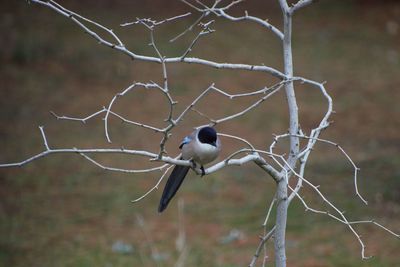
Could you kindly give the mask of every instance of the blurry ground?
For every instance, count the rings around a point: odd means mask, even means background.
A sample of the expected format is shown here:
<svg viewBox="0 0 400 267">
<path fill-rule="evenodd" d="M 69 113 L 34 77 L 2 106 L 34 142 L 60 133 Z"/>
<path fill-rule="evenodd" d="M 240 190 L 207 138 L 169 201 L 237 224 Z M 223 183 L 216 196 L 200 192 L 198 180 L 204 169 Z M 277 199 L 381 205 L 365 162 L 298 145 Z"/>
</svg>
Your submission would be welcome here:
<svg viewBox="0 0 400 267">
<path fill-rule="evenodd" d="M 320 144 L 311 158 L 307 176 L 352 219 L 375 219 L 399 233 L 400 227 L 400 109 L 397 102 L 400 98 L 400 4 L 393 0 L 378 4 L 330 0 L 320 2 L 296 14 L 294 22 L 294 52 L 295 74 L 320 81 L 327 80 L 327 87 L 335 102 L 334 124 L 322 135 L 341 144 L 361 168 L 360 190 L 370 203 L 365 208 L 354 193 L 351 167 L 337 150 Z M 173 266 L 179 256 L 174 246 L 178 234 L 177 199 L 162 216 L 156 212 L 160 191 L 155 192 L 138 204 L 129 202 L 151 187 L 157 179 L 157 175 L 133 175 L 105 172 L 73 155 L 55 155 L 35 162 L 22 168 L 0 170 L 0 266 Z M 48 111 L 74 116 L 84 116 L 106 105 L 114 95 L 134 81 L 161 80 L 161 66 L 131 61 L 126 57 L 99 45 L 64 18 L 49 10 L 23 1 L 2 5 L 0 20 L 0 83 L 0 163 L 18 161 L 42 150 L 38 125 L 45 125 L 51 147 L 97 147 L 106 146 L 101 119 L 93 120 L 86 124 L 57 121 Z M 242 168 L 232 167 L 201 179 L 191 174 L 178 194 L 185 204 L 184 219 L 188 250 L 186 266 L 246 266 L 254 253 L 267 206 L 273 195 L 274 184 L 259 170 L 251 164 Z M 295 201 L 290 210 L 287 233 L 288 266 L 399 266 L 399 241 L 376 227 L 369 226 L 357 227 L 367 246 L 367 254 L 376 256 L 368 261 L 361 261 L 358 242 L 346 227 L 325 217 L 305 213 L 301 204 Z M 275 37 L 252 24 L 234 24 L 218 20 L 215 34 L 201 40 L 193 55 L 223 62 L 263 63 L 281 69 L 281 50 Z M 155 2 L 97 1 L 94 5 L 87 1 L 65 1 L 65 6 L 116 29 L 133 51 L 151 55 L 147 33 L 139 27 L 120 29 L 117 24 L 141 17 L 153 17 L 159 19 L 188 11 L 184 5 L 161 1 L 161 9 Z M 206 67 L 187 65 L 170 65 L 169 72 L 171 90 L 182 108 L 212 82 L 231 92 L 251 90 L 274 82 L 268 76 L 243 72 L 210 70 Z M 284 97 L 281 93 L 255 111 L 237 121 L 220 126 L 219 131 L 238 133 L 263 148 L 270 144 L 273 133 L 283 133 L 287 127 L 287 115 Z M 161 125 L 166 109 L 162 96 L 146 91 L 130 95 L 118 102 L 118 110 L 130 118 Z M 139 129 L 121 124 L 116 120 L 111 123 L 113 145 L 129 148 L 157 148 L 150 142 L 157 137 Z M 308 129 L 315 124 L 326 104 L 315 89 L 298 86 L 302 128 Z M 184 29 L 194 18 L 158 29 L 157 36 L 160 48 L 168 55 L 181 55 L 193 34 L 175 45 L 168 45 L 166 41 Z M 222 115 L 233 111 L 246 103 L 231 103 L 218 97 L 210 97 L 200 105 L 205 113 Z M 266 18 L 280 28 L 280 12 L 275 4 L 253 5 L 248 11 Z M 190 127 L 205 122 L 193 113 L 185 122 L 183 128 L 175 131 L 168 150 L 173 153 L 177 144 Z M 131 167 L 136 163 L 134 158 L 102 157 L 102 162 L 116 166 Z M 229 232 L 234 229 L 240 230 L 242 238 L 229 242 Z M 319 203 L 314 195 L 305 189 L 306 199 L 311 203 Z M 146 227 L 140 227 L 138 216 L 144 219 Z M 225 143 L 225 152 L 233 148 Z"/>
</svg>

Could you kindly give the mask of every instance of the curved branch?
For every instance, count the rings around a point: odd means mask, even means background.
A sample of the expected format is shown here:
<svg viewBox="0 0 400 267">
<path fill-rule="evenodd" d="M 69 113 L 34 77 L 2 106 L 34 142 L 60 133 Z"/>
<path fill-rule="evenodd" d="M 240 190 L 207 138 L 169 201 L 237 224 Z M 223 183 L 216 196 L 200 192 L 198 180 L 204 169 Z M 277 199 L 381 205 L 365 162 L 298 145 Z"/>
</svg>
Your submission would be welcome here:
<svg viewBox="0 0 400 267">
<path fill-rule="evenodd" d="M 228 14 L 222 9 L 216 9 L 216 11 L 219 15 L 220 16 L 232 21 L 239 21 L 248 20 L 256 23 L 270 30 L 281 40 L 283 40 L 284 36 L 282 32 L 277 28 L 268 22 L 268 20 L 264 20 L 254 16 L 250 16 L 247 11 L 246 11 L 244 16 L 240 17 L 235 17 Z"/>
<path fill-rule="evenodd" d="M 317 0 L 299 0 L 298 2 L 293 5 L 290 9 L 290 12 L 293 13 L 299 9 L 300 9 L 309 5 L 316 1 Z"/>
<path fill-rule="evenodd" d="M 98 23 L 83 17 L 61 6 L 54 1 L 36 0 L 31 0 L 31 2 L 49 7 L 60 14 L 70 19 L 87 33 L 95 39 L 101 44 L 121 52 L 129 56 L 133 60 L 138 60 L 157 63 L 162 63 L 162 61 L 159 57 L 155 57 L 136 54 L 128 49 L 121 43 L 112 30 L 105 27 Z M 183 58 L 180 56 L 178 57 L 172 57 L 163 59 L 165 63 L 177 63 L 182 62 L 202 65 L 220 69 L 243 70 L 265 72 L 279 79 L 284 79 L 287 77 L 283 73 L 271 67 L 260 65 L 241 64 L 231 63 L 219 63 L 214 61 L 192 57 L 187 57 Z M 102 29 L 111 34 L 116 41 L 116 43 L 110 42 L 106 40 L 90 29 L 77 19 L 81 19 Z"/>
<path fill-rule="evenodd" d="M 165 164 L 161 166 L 152 168 L 144 169 L 127 169 L 111 167 L 106 166 L 100 163 L 87 155 L 83 153 L 78 153 L 90 162 L 99 167 L 105 170 L 110 171 L 120 172 L 129 173 L 144 173 L 156 171 L 160 171 L 164 169 L 164 168 L 168 166 L 168 164 Z"/>
<path fill-rule="evenodd" d="M 172 165 L 167 168 L 159 179 L 156 184 L 145 193 L 141 196 L 131 201 L 131 202 L 135 203 L 138 202 L 144 198 L 152 192 L 157 189 L 158 189 L 158 187 L 161 182 L 170 169 L 174 166 Z"/>
<path fill-rule="evenodd" d="M 180 1 L 184 3 L 197 11 L 202 13 L 203 16 L 207 16 L 208 14 L 212 13 L 218 17 L 222 17 L 227 19 L 231 21 L 241 21 L 246 20 L 254 22 L 270 30 L 282 41 L 284 36 L 280 30 L 268 22 L 268 20 L 264 20 L 260 18 L 254 16 L 250 16 L 246 10 L 245 15 L 240 17 L 235 17 L 224 12 L 229 9 L 233 6 L 243 2 L 243 0 L 239 0 L 233 1 L 224 7 L 218 8 L 216 7 L 220 1 L 217 0 L 212 7 L 209 7 L 203 3 L 199 1 L 197 2 L 203 6 L 203 9 L 195 6 L 189 2 L 185 0 Z"/>
<path fill-rule="evenodd" d="M 50 148 L 44 130 L 44 126 L 39 127 L 43 140 L 45 150 L 20 162 L 0 164 L 0 168 L 5 167 L 20 167 L 51 154 L 78 154 L 85 157 L 86 159 L 100 167 L 107 170 L 119 170 L 115 168 L 106 167 L 87 156 L 87 154 L 123 154 L 147 157 L 152 161 L 163 162 L 168 164 L 186 166 L 192 167 L 193 165 L 190 160 L 181 160 L 179 158 L 174 158 L 167 156 L 160 156 L 158 154 L 143 150 L 136 150 L 121 148 L 97 148 L 99 149 L 92 148 L 88 149 L 70 148 L 60 148 L 56 149 Z M 252 149 L 243 149 L 238 151 L 239 153 L 246 152 L 252 152 L 252 154 L 247 155 L 239 159 L 235 159 L 231 156 L 226 159 L 211 166 L 205 170 L 205 174 L 209 174 L 217 171 L 227 166 L 236 165 L 242 165 L 248 162 L 253 161 L 260 165 L 264 165 L 264 169 L 274 177 L 278 172 L 273 167 L 266 163 L 264 159 L 255 151 Z M 164 165 L 160 167 L 137 170 L 124 170 L 127 172 L 147 172 L 156 170 L 160 170 L 166 166 Z M 234 138 L 232 135 L 228 137 Z"/>
</svg>

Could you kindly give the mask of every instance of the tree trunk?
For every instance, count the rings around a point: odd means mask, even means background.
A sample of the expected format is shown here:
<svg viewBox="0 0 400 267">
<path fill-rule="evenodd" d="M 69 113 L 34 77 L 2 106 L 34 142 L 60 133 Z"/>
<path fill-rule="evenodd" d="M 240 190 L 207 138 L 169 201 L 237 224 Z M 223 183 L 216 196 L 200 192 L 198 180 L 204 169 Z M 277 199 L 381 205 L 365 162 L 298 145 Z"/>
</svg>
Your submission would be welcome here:
<svg viewBox="0 0 400 267">
<path fill-rule="evenodd" d="M 286 231 L 288 200 L 288 189 L 287 185 L 290 177 L 290 170 L 295 168 L 299 151 L 299 138 L 295 136 L 298 132 L 299 125 L 298 122 L 298 109 L 295 95 L 293 82 L 286 83 L 285 91 L 288 104 L 290 121 L 289 132 L 292 136 L 290 138 L 290 152 L 287 161 L 289 165 L 285 167 L 285 169 L 281 174 L 282 179 L 278 182 L 277 189 L 277 210 L 275 236 L 274 242 L 276 267 L 286 267 L 285 233 Z M 286 77 L 289 78 L 293 77 L 293 66 L 291 40 L 292 30 L 292 15 L 289 11 L 286 1 L 281 1 L 281 5 L 284 19 L 284 31 L 283 48 L 284 70 Z"/>
</svg>

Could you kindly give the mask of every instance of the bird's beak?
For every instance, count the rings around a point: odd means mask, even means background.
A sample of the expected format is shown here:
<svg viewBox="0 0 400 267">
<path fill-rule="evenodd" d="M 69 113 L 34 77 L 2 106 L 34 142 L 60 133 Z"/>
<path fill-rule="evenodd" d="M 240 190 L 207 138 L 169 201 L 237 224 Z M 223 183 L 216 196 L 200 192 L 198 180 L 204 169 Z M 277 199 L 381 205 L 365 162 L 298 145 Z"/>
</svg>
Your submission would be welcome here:
<svg viewBox="0 0 400 267">
<path fill-rule="evenodd" d="M 214 147 L 218 147 L 217 146 L 215 141 L 210 144 L 214 146 Z"/>
</svg>

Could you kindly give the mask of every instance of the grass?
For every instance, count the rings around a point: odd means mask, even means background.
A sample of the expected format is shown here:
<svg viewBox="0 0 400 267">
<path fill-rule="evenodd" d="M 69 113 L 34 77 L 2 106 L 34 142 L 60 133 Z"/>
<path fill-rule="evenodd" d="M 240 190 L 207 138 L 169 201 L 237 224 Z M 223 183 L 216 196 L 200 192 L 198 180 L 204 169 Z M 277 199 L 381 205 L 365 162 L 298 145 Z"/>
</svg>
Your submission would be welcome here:
<svg viewBox="0 0 400 267">
<path fill-rule="evenodd" d="M 339 142 L 361 168 L 359 187 L 370 204 L 365 208 L 355 196 L 351 166 L 335 148 L 320 144 L 312 154 L 307 176 L 335 203 L 352 218 L 374 218 L 395 230 L 399 229 L 399 191 L 398 118 L 400 111 L 397 106 L 399 77 L 398 41 L 400 35 L 390 35 L 386 30 L 386 21 L 396 21 L 399 4 L 363 5 L 352 2 L 321 1 L 295 16 L 294 52 L 296 73 L 317 80 L 328 80 L 327 88 L 335 100 L 335 122 L 323 136 Z M 176 199 L 161 216 L 156 211 L 160 191 L 155 192 L 138 204 L 129 202 L 154 185 L 158 175 L 136 175 L 105 172 L 73 155 L 55 155 L 35 162 L 20 169 L 0 169 L 0 266 L 156 266 L 172 266 L 180 254 L 174 249 L 180 226 L 177 217 Z M 0 162 L 16 161 L 30 156 L 43 148 L 37 125 L 45 125 L 51 147 L 97 147 L 106 146 L 101 119 L 93 120 L 84 125 L 55 120 L 49 113 L 50 109 L 60 114 L 83 116 L 101 108 L 118 92 L 134 81 L 160 81 L 161 70 L 158 65 L 137 63 L 97 44 L 68 21 L 48 10 L 22 1 L 5 5 L 0 26 L 2 34 L 0 57 L 3 67 L 0 72 L 3 88 L 0 92 Z M 189 251 L 186 266 L 242 266 L 248 264 L 258 244 L 258 237 L 263 231 L 261 225 L 275 188 L 275 184 L 253 165 L 233 167 L 203 178 L 190 175 L 177 196 L 184 200 L 185 230 Z M 377 228 L 369 226 L 358 227 L 365 240 L 368 255 L 376 255 L 371 260 L 361 261 L 358 241 L 346 227 L 326 217 L 307 213 L 296 200 L 290 208 L 287 232 L 288 266 L 395 266 L 399 264 L 397 254 L 398 240 Z M 201 40 L 193 55 L 231 62 L 256 62 L 281 68 L 281 51 L 273 36 L 263 34 L 262 29 L 245 24 L 233 24 L 217 21 L 217 33 Z M 259 88 L 269 81 L 261 74 L 211 70 L 205 67 L 170 65 L 170 85 L 181 109 L 213 81 L 220 87 L 236 92 Z M 144 3 L 140 9 L 136 4 L 99 2 L 96 6 L 73 2 L 66 4 L 82 13 L 115 26 L 135 52 L 153 53 L 147 45 L 148 35 L 139 28 L 119 29 L 116 24 L 138 16 L 163 18 L 180 12 L 171 7 L 160 13 Z M 246 117 L 220 127 L 223 132 L 235 131 L 263 148 L 271 142 L 272 134 L 286 131 L 288 119 L 282 93 Z M 120 100 L 117 106 L 128 117 L 161 125 L 165 114 L 162 95 L 142 91 Z M 144 131 L 112 121 L 113 145 L 134 148 L 156 148 L 150 141 L 158 139 Z M 306 130 L 314 124 L 326 106 L 318 92 L 299 85 L 297 90 L 302 125 Z M 211 96 L 200 107 L 211 114 L 223 115 L 246 105 Z M 176 143 L 192 126 L 204 122 L 193 114 L 184 122 L 183 129 L 175 131 L 168 152 L 176 152 Z M 158 30 L 156 39 L 163 42 L 183 29 L 189 20 Z M 134 158 L 98 157 L 111 166 L 131 167 L 141 163 Z M 173 55 L 179 55 L 193 36 L 189 36 L 176 46 L 165 44 L 159 47 Z M 133 246 L 132 254 L 115 253 L 111 247 L 118 240 Z M 220 242 L 233 228 L 243 233 L 240 239 L 225 244 Z M 320 201 L 311 190 L 304 188 L 303 193 L 310 204 L 320 207 Z M 279 26 L 279 11 L 269 7 L 264 15 Z M 151 255 L 155 248 L 162 259 L 157 264 Z M 234 144 L 224 142 L 225 153 L 234 148 Z M 137 222 L 137 215 L 144 217 L 146 229 Z M 273 245 L 268 244 L 268 254 L 273 262 Z"/>
</svg>

